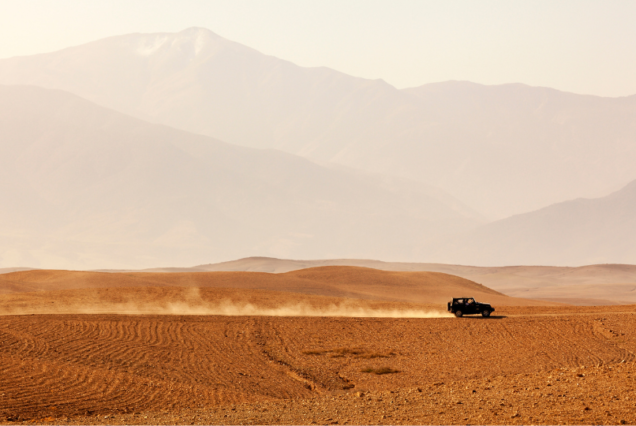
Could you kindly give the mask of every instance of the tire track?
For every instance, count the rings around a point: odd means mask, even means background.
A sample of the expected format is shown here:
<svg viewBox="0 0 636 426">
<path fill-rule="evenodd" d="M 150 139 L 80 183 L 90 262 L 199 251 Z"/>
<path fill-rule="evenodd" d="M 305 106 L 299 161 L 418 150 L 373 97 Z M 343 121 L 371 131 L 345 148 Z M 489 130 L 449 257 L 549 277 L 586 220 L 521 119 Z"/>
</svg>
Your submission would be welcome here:
<svg viewBox="0 0 636 426">
<path fill-rule="evenodd" d="M 511 318 L 497 320 L 465 319 L 380 319 L 330 318 L 130 316 L 105 315 L 0 316 L 0 415 L 13 418 L 35 419 L 53 416 L 160 410 L 166 408 L 202 408 L 231 404 L 289 398 L 305 398 L 318 393 L 346 392 L 350 384 L 356 389 L 381 390 L 512 374 L 532 373 L 557 368 L 608 364 L 635 359 L 636 337 L 636 315 L 611 314 L 601 327 L 591 316 Z M 361 372 L 367 366 L 375 368 L 387 365 L 400 373 L 381 376 Z"/>
</svg>

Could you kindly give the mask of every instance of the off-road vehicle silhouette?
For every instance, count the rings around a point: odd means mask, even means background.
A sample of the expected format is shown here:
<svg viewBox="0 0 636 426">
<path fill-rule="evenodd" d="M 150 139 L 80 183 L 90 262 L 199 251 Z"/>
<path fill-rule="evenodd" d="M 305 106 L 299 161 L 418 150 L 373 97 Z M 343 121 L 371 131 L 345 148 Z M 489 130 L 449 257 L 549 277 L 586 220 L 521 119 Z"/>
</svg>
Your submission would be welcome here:
<svg viewBox="0 0 636 426">
<path fill-rule="evenodd" d="M 466 297 L 461 298 L 453 298 L 453 302 L 448 302 L 448 311 L 452 313 L 457 317 L 462 317 L 463 315 L 480 314 L 484 317 L 489 317 L 491 313 L 495 310 L 490 304 L 476 302 L 474 298 Z"/>
</svg>

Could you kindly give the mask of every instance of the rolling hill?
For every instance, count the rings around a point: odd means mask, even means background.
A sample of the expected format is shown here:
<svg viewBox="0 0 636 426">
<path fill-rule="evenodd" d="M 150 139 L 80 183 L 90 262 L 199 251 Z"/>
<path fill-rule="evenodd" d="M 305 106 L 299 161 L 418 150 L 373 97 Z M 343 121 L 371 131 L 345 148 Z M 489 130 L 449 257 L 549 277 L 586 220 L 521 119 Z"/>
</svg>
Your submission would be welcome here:
<svg viewBox="0 0 636 426">
<path fill-rule="evenodd" d="M 86 295 L 85 290 L 99 290 L 102 299 L 93 296 L 90 300 L 96 309 L 114 301 L 140 305 L 156 303 L 163 304 L 182 302 L 198 305 L 204 301 L 199 292 L 174 294 L 174 288 L 232 290 L 242 290 L 226 296 L 244 297 L 254 290 L 265 293 L 257 294 L 254 298 L 260 305 L 270 297 L 284 297 L 286 301 L 275 306 L 299 304 L 303 295 L 336 298 L 345 298 L 350 301 L 361 300 L 404 303 L 409 304 L 435 305 L 438 310 L 444 310 L 449 300 L 460 295 L 472 297 L 503 306 L 549 306 L 555 303 L 509 297 L 482 285 L 456 276 L 433 272 L 398 272 L 346 266 L 327 266 L 276 274 L 253 272 L 157 273 L 140 272 L 114 273 L 52 270 L 24 271 L 0 275 L 0 294 L 4 294 L 3 309 L 19 308 L 17 301 L 25 300 L 38 301 L 45 307 L 55 299 L 59 305 L 66 298 L 73 301 L 76 294 Z M 217 303 L 223 300 L 221 296 L 212 294 L 204 302 Z M 153 289 L 145 297 L 143 293 L 134 293 L 134 289 Z M 161 297 L 157 293 L 161 288 L 168 292 Z M 323 305 L 331 302 L 324 298 Z M 129 298 L 124 294 L 137 295 Z"/>
<path fill-rule="evenodd" d="M 611 305 L 629 303 L 636 303 L 636 265 L 618 264 L 600 264 L 575 267 L 538 266 L 483 267 L 433 263 L 384 262 L 375 260 L 351 259 L 295 260 L 260 257 L 252 257 L 214 264 L 206 264 L 188 268 L 156 268 L 147 272 L 199 272 L 222 271 L 240 271 L 280 273 L 324 266 L 356 266 L 387 271 L 410 272 L 437 272 L 461 277 L 481 284 L 509 296 L 545 300 L 576 305 Z"/>
</svg>

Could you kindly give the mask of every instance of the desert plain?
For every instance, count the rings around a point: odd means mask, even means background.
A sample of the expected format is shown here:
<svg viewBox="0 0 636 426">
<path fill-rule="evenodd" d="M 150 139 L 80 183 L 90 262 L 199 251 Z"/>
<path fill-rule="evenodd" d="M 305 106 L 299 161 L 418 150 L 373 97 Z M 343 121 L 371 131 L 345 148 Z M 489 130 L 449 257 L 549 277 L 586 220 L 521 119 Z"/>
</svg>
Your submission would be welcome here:
<svg viewBox="0 0 636 426">
<path fill-rule="evenodd" d="M 576 306 L 549 301 L 510 297 L 467 279 L 438 272 L 399 272 L 347 266 L 325 266 L 280 273 L 246 272 L 133 272 L 17 271 L 0 275 L 0 422 L 4 424 L 60 423 L 69 424 L 636 424 L 636 305 Z M 453 297 L 474 297 L 497 308 L 489 319 L 478 316 L 455 318 L 446 311 L 446 302 Z"/>
</svg>

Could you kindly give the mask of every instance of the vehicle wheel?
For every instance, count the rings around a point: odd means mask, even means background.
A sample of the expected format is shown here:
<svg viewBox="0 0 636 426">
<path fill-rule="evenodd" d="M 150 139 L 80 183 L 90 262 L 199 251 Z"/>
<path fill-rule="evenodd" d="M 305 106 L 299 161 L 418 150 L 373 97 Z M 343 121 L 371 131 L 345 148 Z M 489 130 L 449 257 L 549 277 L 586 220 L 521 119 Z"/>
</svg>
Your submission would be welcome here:
<svg viewBox="0 0 636 426">
<path fill-rule="evenodd" d="M 461 317 L 463 316 L 463 312 L 461 310 L 457 310 L 456 312 L 455 310 L 455 316 L 457 317 Z"/>
<path fill-rule="evenodd" d="M 492 312 L 488 310 L 484 310 L 483 312 L 482 310 L 482 316 L 485 317 L 489 317 L 491 313 Z"/>
</svg>

